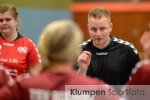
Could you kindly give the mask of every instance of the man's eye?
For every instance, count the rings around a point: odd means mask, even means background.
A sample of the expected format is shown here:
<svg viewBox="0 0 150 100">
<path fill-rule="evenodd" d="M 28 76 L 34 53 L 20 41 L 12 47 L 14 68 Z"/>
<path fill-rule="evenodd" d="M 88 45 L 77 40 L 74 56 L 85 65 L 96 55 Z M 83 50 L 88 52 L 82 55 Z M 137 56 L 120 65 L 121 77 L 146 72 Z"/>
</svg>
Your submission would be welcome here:
<svg viewBox="0 0 150 100">
<path fill-rule="evenodd" d="M 91 28 L 92 31 L 96 32 L 97 30 L 97 28 Z"/>
<path fill-rule="evenodd" d="M 104 27 L 101 27 L 100 30 L 103 31 L 107 28 Z"/>
<path fill-rule="evenodd" d="M 0 22 L 3 22 L 3 19 L 0 19 Z"/>
</svg>

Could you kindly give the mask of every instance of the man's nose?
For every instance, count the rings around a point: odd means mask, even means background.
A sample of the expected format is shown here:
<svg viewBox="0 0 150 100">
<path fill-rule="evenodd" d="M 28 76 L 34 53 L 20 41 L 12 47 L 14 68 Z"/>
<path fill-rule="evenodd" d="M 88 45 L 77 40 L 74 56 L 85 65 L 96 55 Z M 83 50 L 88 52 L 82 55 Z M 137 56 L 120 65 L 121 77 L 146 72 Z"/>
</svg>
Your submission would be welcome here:
<svg viewBox="0 0 150 100">
<path fill-rule="evenodd" d="M 102 31 L 98 29 L 97 32 L 98 37 L 99 36 L 102 35 Z"/>
</svg>

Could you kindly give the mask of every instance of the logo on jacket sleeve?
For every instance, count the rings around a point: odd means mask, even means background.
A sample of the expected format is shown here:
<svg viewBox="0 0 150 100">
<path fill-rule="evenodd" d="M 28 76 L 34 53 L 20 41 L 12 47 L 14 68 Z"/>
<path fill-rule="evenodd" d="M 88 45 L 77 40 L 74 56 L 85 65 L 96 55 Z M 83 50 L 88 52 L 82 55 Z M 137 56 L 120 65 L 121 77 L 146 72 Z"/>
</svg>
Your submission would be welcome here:
<svg viewBox="0 0 150 100">
<path fill-rule="evenodd" d="M 18 49 L 17 50 L 21 53 L 27 53 L 28 49 L 27 47 L 18 47 Z"/>
</svg>

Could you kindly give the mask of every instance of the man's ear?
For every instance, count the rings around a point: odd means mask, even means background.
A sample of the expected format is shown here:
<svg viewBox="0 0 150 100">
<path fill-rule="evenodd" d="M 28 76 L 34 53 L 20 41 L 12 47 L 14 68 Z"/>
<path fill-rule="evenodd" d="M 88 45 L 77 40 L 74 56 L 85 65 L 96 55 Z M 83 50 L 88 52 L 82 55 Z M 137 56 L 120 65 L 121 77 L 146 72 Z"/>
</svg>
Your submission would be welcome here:
<svg viewBox="0 0 150 100">
<path fill-rule="evenodd" d="M 113 27 L 113 23 L 110 23 L 110 32 L 111 32 Z"/>
</svg>

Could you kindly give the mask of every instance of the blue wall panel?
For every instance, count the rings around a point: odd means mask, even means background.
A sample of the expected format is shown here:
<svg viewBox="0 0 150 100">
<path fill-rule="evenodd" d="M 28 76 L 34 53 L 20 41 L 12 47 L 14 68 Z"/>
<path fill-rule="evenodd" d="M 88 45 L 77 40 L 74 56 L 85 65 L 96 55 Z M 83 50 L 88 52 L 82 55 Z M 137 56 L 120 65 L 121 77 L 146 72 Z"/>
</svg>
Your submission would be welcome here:
<svg viewBox="0 0 150 100">
<path fill-rule="evenodd" d="M 34 9 L 24 8 L 20 8 L 18 9 L 20 16 L 19 14 L 21 23 L 20 28 L 20 33 L 32 39 L 35 43 L 36 44 L 37 44 L 39 37 L 40 34 L 42 30 L 45 26 L 47 24 L 50 22 L 54 21 L 55 20 L 66 19 L 70 19 L 72 18 L 71 14 L 69 10 L 55 10 L 39 9 Z"/>
</svg>

